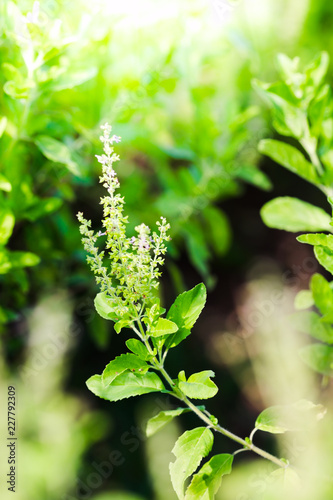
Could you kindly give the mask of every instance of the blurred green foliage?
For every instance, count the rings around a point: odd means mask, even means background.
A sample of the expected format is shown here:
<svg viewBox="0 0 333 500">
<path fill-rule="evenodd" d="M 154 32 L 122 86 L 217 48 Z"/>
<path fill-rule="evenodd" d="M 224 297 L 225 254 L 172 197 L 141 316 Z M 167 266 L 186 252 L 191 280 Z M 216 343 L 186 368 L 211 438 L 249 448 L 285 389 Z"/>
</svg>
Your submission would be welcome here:
<svg viewBox="0 0 333 500">
<path fill-rule="evenodd" d="M 266 139 L 259 142 L 259 150 L 278 163 L 320 189 L 326 195 L 331 211 L 333 207 L 333 106 L 332 87 L 325 82 L 329 61 L 329 55 L 324 51 L 301 71 L 299 58 L 291 59 L 284 55 L 279 55 L 279 63 L 282 80 L 271 84 L 255 83 L 272 106 L 273 125 L 281 137 L 277 139 Z M 320 315 L 313 311 L 299 312 L 292 315 L 292 326 L 322 342 L 305 346 L 300 353 L 303 360 L 313 369 L 323 375 L 326 383 L 328 377 L 333 375 L 333 333 L 331 312 L 333 304 L 332 282 L 328 282 L 322 275 L 316 273 L 312 276 L 309 291 L 300 291 L 296 298 L 295 306 L 299 309 L 306 309 L 315 305 Z M 265 204 L 261 211 L 262 219 L 269 227 L 296 232 L 310 231 L 311 233 L 298 236 L 298 241 L 314 246 L 315 256 L 324 269 L 333 274 L 332 217 L 323 209 L 294 197 L 278 197 Z M 290 144 L 286 140 L 295 142 Z"/>
<path fill-rule="evenodd" d="M 99 164 L 92 159 L 99 150 L 99 125 L 106 120 L 113 125 L 115 134 L 124 137 L 119 149 L 122 159 L 120 175 L 132 226 L 142 221 L 150 225 L 161 215 L 166 216 L 172 225 L 172 244 L 169 250 L 168 272 L 178 293 L 184 289 L 184 282 L 191 282 L 190 268 L 200 273 L 207 285 L 213 285 L 233 241 L 232 233 L 242 231 L 241 227 L 231 227 L 227 201 L 244 193 L 244 181 L 264 190 L 272 188 L 269 179 L 258 167 L 257 143 L 260 139 L 274 136 L 270 115 L 252 87 L 252 78 L 270 82 L 276 79 L 275 55 L 280 52 L 309 61 L 320 51 L 332 52 L 333 45 L 332 29 L 333 5 L 325 0 L 280 0 L 231 2 L 219 0 L 176 0 L 165 2 L 116 2 L 77 0 L 71 2 L 44 0 L 38 11 L 31 0 L 1 0 L 0 5 L 0 187 L 0 321 L 4 335 L 4 357 L 19 364 L 28 355 L 26 345 L 32 332 L 25 320 L 44 295 L 57 289 L 66 289 L 73 300 L 73 313 L 82 325 L 85 339 L 91 334 L 98 346 L 93 355 L 101 357 L 110 335 L 104 322 L 91 312 L 96 289 L 85 264 L 75 214 L 81 208 L 92 220 L 101 220 L 95 203 L 101 193 L 98 187 Z M 92 370 L 92 344 L 85 345 L 88 355 L 80 351 L 62 361 L 68 369 L 67 377 L 53 390 L 60 402 L 54 422 L 61 420 L 70 404 L 63 393 L 65 386 L 81 386 Z M 149 474 L 143 478 L 134 473 L 130 483 L 125 473 L 117 472 L 111 482 L 115 490 L 134 488 L 148 498 L 163 496 L 154 482 L 155 494 L 151 492 Z M 37 446 L 33 438 L 30 444 L 42 464 L 49 453 L 48 444 Z M 79 454 L 90 448 L 92 442 L 81 442 L 71 472 L 80 463 Z M 230 499 L 241 494 L 236 479 L 230 490 Z M 31 484 L 34 498 L 45 498 L 47 494 Z M 133 454 L 125 466 L 138 466 L 138 455 Z M 68 450 L 80 440 L 75 433 L 68 440 Z M 103 500 L 117 498 L 116 494 L 101 493 Z M 332 81 L 332 62 L 328 69 L 328 82 Z M 125 415 L 120 413 L 113 418 L 123 421 Z M 67 453 L 63 447 L 57 457 Z M 165 293 L 171 288 L 166 280 Z M 64 418 L 68 427 L 74 423 Z M 9 363 L 13 371 L 16 363 Z M 32 394 L 38 390 L 30 386 Z"/>
<path fill-rule="evenodd" d="M 72 17 L 61 2 L 44 2 L 40 8 L 31 2 L 4 0 L 1 7 L 1 95 L 2 195 L 2 226 L 6 230 L 2 242 L 2 283 L 7 292 L 2 299 L 1 321 L 15 318 L 14 312 L 24 306 L 30 282 L 32 300 L 37 291 L 58 283 L 69 285 L 88 280 L 81 268 L 83 257 L 80 253 L 73 214 L 77 200 L 90 206 L 95 195 L 98 165 L 91 160 L 97 149 L 97 126 L 106 119 L 113 124 L 115 133 L 126 138 L 120 151 L 124 161 L 120 175 L 126 178 L 124 193 L 128 203 L 127 210 L 134 225 L 141 219 L 150 224 L 163 213 L 171 223 L 173 240 L 169 254 L 177 261 L 184 244 L 190 261 L 210 286 L 215 282 L 209 265 L 212 255 L 221 256 L 228 251 L 231 241 L 231 230 L 228 218 L 221 207 L 222 200 L 241 194 L 241 181 L 252 183 L 263 189 L 271 189 L 271 182 L 257 167 L 256 143 L 265 130 L 251 85 L 251 77 L 273 68 L 270 53 L 283 39 L 277 32 L 267 45 L 267 29 L 274 26 L 272 16 L 277 7 L 266 8 L 260 13 L 266 24 L 254 39 L 252 27 L 246 23 L 247 7 L 239 6 L 239 24 L 224 32 L 223 18 L 214 25 L 208 14 L 214 8 L 184 1 L 180 8 L 181 19 L 159 13 L 150 5 L 152 22 L 132 27 L 131 9 L 125 16 L 106 8 L 102 1 L 93 6 L 77 1 L 72 5 L 80 15 Z M 178 267 L 170 261 L 170 272 L 179 291 L 183 287 Z M 304 6 L 299 15 L 301 21 L 306 13 Z M 163 35 L 154 44 L 157 31 Z M 40 263 L 37 269 L 25 270 Z M 27 253 L 10 254 L 13 250 Z M 91 207 L 92 217 L 98 216 Z"/>
<path fill-rule="evenodd" d="M 67 16 L 60 4 L 44 3 L 39 10 L 36 3 L 31 12 L 23 5 L 7 0 L 2 5 L 1 25 L 2 95 L 1 99 L 2 165 L 2 207 L 3 247 L 2 282 L 7 292 L 2 301 L 2 320 L 14 319 L 13 312 L 24 306 L 30 282 L 33 293 L 46 287 L 86 279 L 77 267 L 77 273 L 69 272 L 72 266 L 80 266 L 82 259 L 79 248 L 72 208 L 78 198 L 89 205 L 98 169 L 92 160 L 98 136 L 95 132 L 100 121 L 106 118 L 113 123 L 115 132 L 125 138 L 122 154 L 125 159 L 121 176 L 126 177 L 125 192 L 133 226 L 140 219 L 149 223 L 164 212 L 172 224 L 173 238 L 170 253 L 176 259 L 185 242 L 190 260 L 209 284 L 213 283 L 208 264 L 211 254 L 222 255 L 229 249 L 231 234 L 228 218 L 216 203 L 240 192 L 240 178 L 264 189 L 270 189 L 270 181 L 256 168 L 257 154 L 247 155 L 253 132 L 259 125 L 250 125 L 258 114 L 258 108 L 252 105 L 250 78 L 247 83 L 247 92 L 237 86 L 236 80 L 244 65 L 242 58 L 234 66 L 226 79 L 224 68 L 230 62 L 230 45 L 222 46 L 225 59 L 216 46 L 213 51 L 196 39 L 189 25 L 185 38 L 179 25 L 156 47 L 152 46 L 156 30 L 161 29 L 165 34 L 169 22 L 162 19 L 129 41 L 127 31 L 104 25 L 102 30 L 95 25 L 99 17 L 86 12 L 75 22 Z M 134 43 L 140 57 L 136 60 L 128 47 Z M 17 245 L 28 253 L 12 254 Z M 27 273 L 24 268 L 39 264 L 38 268 Z"/>
</svg>

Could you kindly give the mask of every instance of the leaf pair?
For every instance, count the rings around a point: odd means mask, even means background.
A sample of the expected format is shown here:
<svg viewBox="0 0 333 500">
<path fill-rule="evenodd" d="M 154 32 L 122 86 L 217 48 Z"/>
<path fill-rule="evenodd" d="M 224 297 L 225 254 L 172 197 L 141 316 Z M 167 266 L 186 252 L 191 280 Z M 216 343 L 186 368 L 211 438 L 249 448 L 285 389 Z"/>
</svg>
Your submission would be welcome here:
<svg viewBox="0 0 333 500">
<path fill-rule="evenodd" d="M 187 381 L 186 379 L 184 371 L 180 372 L 178 376 L 178 381 L 176 382 L 179 388 L 187 397 L 195 399 L 207 399 L 215 396 L 218 391 L 218 389 L 214 382 L 209 377 L 214 377 L 215 373 L 211 370 L 208 370 L 200 372 L 191 375 Z"/>
<path fill-rule="evenodd" d="M 102 375 L 95 375 L 89 378 L 86 383 L 88 388 L 96 395 L 104 399 L 111 401 L 115 401 L 134 396 L 165 390 L 164 385 L 156 373 L 148 372 L 150 366 L 143 360 L 135 354 L 127 353 L 116 358 L 107 365 Z"/>
<path fill-rule="evenodd" d="M 207 427 L 200 427 L 185 432 L 177 441 L 172 451 L 176 457 L 176 461 L 170 464 L 170 473 L 173 486 L 180 500 L 212 500 L 221 483 L 222 476 L 230 473 L 233 459 L 233 455 L 225 454 L 217 455 L 213 457 L 194 475 L 192 480 L 185 493 L 184 490 L 185 481 L 195 472 L 202 459 L 207 456 L 211 449 L 213 444 L 213 433 Z"/>
<path fill-rule="evenodd" d="M 117 401 L 122 399 L 154 392 L 158 392 L 164 390 L 164 385 L 158 376 L 154 373 L 147 373 L 143 375 L 126 371 L 114 379 L 110 385 L 106 386 L 103 383 L 101 375 L 95 375 L 89 378 L 86 383 L 89 390 L 99 397 L 111 401 Z"/>
<path fill-rule="evenodd" d="M 322 266 L 332 274 L 333 274 L 333 235 L 319 234 L 306 234 L 296 238 L 301 242 L 310 244 L 314 246 L 314 252 L 317 259 Z M 328 230 L 332 230 L 331 226 Z"/>
<path fill-rule="evenodd" d="M 301 311 L 291 316 L 291 320 L 294 327 L 301 331 L 310 335 L 314 338 L 330 345 L 317 344 L 313 344 L 303 347 L 300 352 L 300 356 L 306 364 L 316 371 L 324 375 L 333 376 L 333 329 L 331 325 L 333 322 L 333 291 L 330 284 L 324 277 L 319 274 L 314 274 L 311 279 L 309 291 L 305 291 L 300 295 L 296 297 L 295 304 L 301 309 L 315 305 L 318 309 L 322 316 L 312 311 Z M 304 235 L 298 239 L 304 242 L 323 242 L 323 237 L 327 237 L 327 241 L 330 242 L 332 237 L 325 235 Z"/>
<path fill-rule="evenodd" d="M 190 334 L 192 328 L 199 316 L 206 302 L 206 286 L 202 283 L 194 287 L 194 288 L 179 295 L 169 310 L 165 319 L 159 316 L 164 310 L 159 308 L 157 302 L 147 311 L 146 322 L 148 325 L 148 333 L 154 339 L 158 339 L 158 345 L 164 345 L 168 349 L 176 346 Z M 115 330 L 119 333 L 123 327 L 131 326 L 132 320 L 130 316 L 121 318 L 115 314 L 115 307 L 106 292 L 98 293 L 94 302 L 98 314 L 105 319 L 111 320 L 115 322 Z M 154 309 L 158 308 L 158 313 L 154 317 Z"/>
</svg>

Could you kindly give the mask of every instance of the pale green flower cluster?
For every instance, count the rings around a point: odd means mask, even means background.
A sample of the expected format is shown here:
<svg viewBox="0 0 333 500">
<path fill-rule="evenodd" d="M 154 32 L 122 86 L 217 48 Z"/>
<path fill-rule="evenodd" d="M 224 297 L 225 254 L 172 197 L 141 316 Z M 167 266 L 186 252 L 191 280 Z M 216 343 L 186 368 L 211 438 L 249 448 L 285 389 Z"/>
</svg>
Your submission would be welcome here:
<svg viewBox="0 0 333 500">
<path fill-rule="evenodd" d="M 80 230 L 84 247 L 88 254 L 87 261 L 95 275 L 98 284 L 111 300 L 115 315 L 119 317 L 128 317 L 141 315 L 146 307 L 150 307 L 155 295 L 154 289 L 158 288 L 159 283 L 158 279 L 161 274 L 159 267 L 165 262 L 163 257 L 166 252 L 166 242 L 171 238 L 166 234 L 170 226 L 163 217 L 157 223 L 158 231 L 153 233 L 147 225 L 141 224 L 135 228 L 137 235 L 130 238 L 126 236 L 127 217 L 123 215 L 124 198 L 116 192 L 120 185 L 115 171 L 112 164 L 120 159 L 114 152 L 113 143 L 121 141 L 119 137 L 111 134 L 111 126 L 106 124 L 101 127 L 104 133 L 100 138 L 103 144 L 104 154 L 95 156 L 102 165 L 102 175 L 99 180 L 107 190 L 107 195 L 100 199 L 103 206 L 103 224 L 104 232 L 100 231 L 96 234 L 91 228 L 91 221 L 86 220 L 80 212 L 77 216 L 80 222 Z M 96 242 L 102 236 L 106 236 L 105 250 L 100 250 Z"/>
</svg>

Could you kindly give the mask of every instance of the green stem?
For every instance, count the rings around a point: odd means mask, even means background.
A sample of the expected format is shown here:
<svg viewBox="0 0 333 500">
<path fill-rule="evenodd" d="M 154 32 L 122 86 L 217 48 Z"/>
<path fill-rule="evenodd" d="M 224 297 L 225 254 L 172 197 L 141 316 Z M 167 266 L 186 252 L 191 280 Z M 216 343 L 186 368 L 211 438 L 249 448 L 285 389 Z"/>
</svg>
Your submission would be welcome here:
<svg viewBox="0 0 333 500">
<path fill-rule="evenodd" d="M 300 142 L 308 154 L 310 158 L 311 162 L 315 167 L 317 171 L 317 172 L 321 177 L 324 173 L 324 171 L 322 165 L 315 149 L 313 146 L 313 141 L 312 143 L 310 136 L 309 138 L 302 140 L 301 138 Z"/>
<path fill-rule="evenodd" d="M 218 432 L 238 443 L 242 445 L 244 448 L 252 451 L 264 458 L 274 463 L 280 467 L 285 468 L 288 466 L 287 464 L 278 458 L 271 454 L 254 445 L 252 442 L 248 442 L 218 424 L 213 424 L 211 420 L 199 409 L 185 396 L 183 400 L 188 406 L 190 408 L 197 414 L 199 418 L 205 422 L 217 432 Z"/>
<path fill-rule="evenodd" d="M 271 454 L 254 445 L 251 440 L 250 443 L 228 430 L 218 424 L 214 424 L 210 418 L 195 405 L 192 402 L 176 385 L 165 369 L 162 363 L 157 360 L 155 356 L 154 356 L 153 365 L 159 371 L 170 386 L 172 390 L 172 395 L 183 402 L 203 421 L 211 428 L 243 446 L 244 450 L 250 450 L 262 457 L 272 462 L 282 468 L 288 467 L 288 464 Z M 137 321 L 140 331 L 140 333 L 147 348 L 150 354 L 154 355 L 142 325 L 139 317 Z"/>
<path fill-rule="evenodd" d="M 218 424 L 213 424 L 210 418 L 206 415 L 191 402 L 179 389 L 175 387 L 175 384 L 164 368 L 165 367 L 160 367 L 160 371 L 171 387 L 177 398 L 181 398 L 188 407 L 202 420 L 206 423 L 217 432 L 222 434 L 236 442 L 242 445 L 245 449 L 250 450 L 281 467 L 286 469 L 287 464 L 273 455 L 267 452 L 256 446 L 251 442 L 250 443 L 246 441 L 230 431 L 226 429 Z"/>
<path fill-rule="evenodd" d="M 317 171 L 320 176 L 324 174 L 324 171 L 322 165 L 316 152 L 314 151 L 308 151 L 311 161 L 314 165 L 316 167 Z"/>
</svg>

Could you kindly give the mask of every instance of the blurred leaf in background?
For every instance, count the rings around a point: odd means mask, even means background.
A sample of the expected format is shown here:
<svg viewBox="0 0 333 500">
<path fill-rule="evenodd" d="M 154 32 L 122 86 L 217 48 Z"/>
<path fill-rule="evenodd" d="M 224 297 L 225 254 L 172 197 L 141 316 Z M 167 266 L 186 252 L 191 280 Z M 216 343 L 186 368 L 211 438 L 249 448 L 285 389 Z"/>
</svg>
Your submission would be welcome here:
<svg viewBox="0 0 333 500">
<path fill-rule="evenodd" d="M 4 379 L 15 376 L 18 366 L 32 367 L 34 330 L 28 320 L 44 296 L 63 289 L 71 301 L 71 313 L 82 327 L 82 335 L 54 369 L 47 364 L 42 376 L 25 386 L 18 379 L 17 386 L 22 398 L 22 446 L 29 495 L 36 500 L 74 494 L 76 480 L 90 474 L 89 463 L 104 456 L 92 444 L 102 438 L 105 421 L 110 421 L 110 406 L 102 406 L 92 414 L 84 401 L 66 391 L 86 391 L 83 382 L 110 343 L 111 334 L 105 322 L 94 313 L 93 300 L 97 290 L 86 267 L 75 216 L 79 206 L 93 221 L 101 219 L 97 201 L 101 193 L 98 186 L 99 164 L 92 159 L 99 153 L 99 124 L 107 120 L 124 140 L 118 149 L 123 160 L 119 171 L 132 227 L 143 221 L 150 225 L 161 215 L 167 216 L 173 230 L 164 288 L 165 302 L 172 302 L 175 287 L 179 293 L 200 274 L 211 289 L 215 283 L 221 297 L 233 296 L 225 278 L 230 264 L 246 266 L 253 256 L 248 248 L 256 238 L 254 231 L 246 241 L 246 230 L 233 219 L 235 207 L 247 221 L 248 206 L 241 203 L 250 185 L 265 192 L 272 188 L 267 160 L 260 160 L 256 145 L 260 139 L 276 139 L 270 117 L 251 85 L 251 80 L 272 81 L 276 79 L 275 56 L 280 53 L 310 61 L 320 51 L 333 52 L 332 30 L 333 6 L 324 0 L 302 0 L 223 2 L 204 0 L 135 1 L 73 0 L 70 5 L 63 1 L 2 0 L 0 7 L 0 286 L 0 321 L 2 328 Z M 141 455 L 128 455 L 125 468 L 132 471 L 131 477 L 119 468 L 114 474 L 111 484 L 101 485 L 112 492 L 94 492 L 99 500 L 135 500 L 138 496 L 120 492 L 135 489 L 141 498 L 166 498 L 167 489 L 156 466 L 156 452 L 147 444 L 147 468 Z M 225 495 L 229 499 L 245 493 L 238 488 L 246 477 L 252 483 L 248 493 L 257 499 L 264 483 L 247 463 L 237 476 Z M 243 379 L 238 389 L 228 380 L 226 394 L 237 408 L 230 408 L 230 418 L 247 412 L 247 402 L 238 403 L 239 393 L 246 393 L 247 380 Z M 135 411 L 135 405 L 111 409 L 117 432 L 104 445 L 108 450 L 117 444 L 118 429 Z M 323 105 L 330 96 L 323 89 L 311 110 L 314 126 L 321 129 Z M 192 348 L 193 367 L 186 350 L 181 351 L 191 374 L 197 369 L 196 362 L 205 365 L 205 350 Z M 303 121 L 298 111 L 288 123 L 297 136 Z M 276 86 L 265 90 L 287 101 L 292 97 Z M 206 327 L 198 325 L 198 343 L 207 338 Z M 332 164 L 331 158 L 323 147 L 321 157 L 326 166 Z M 31 454 L 47 479 L 34 472 Z M 112 336 L 112 352 L 123 349 Z M 166 433 L 162 444 L 166 454 L 169 437 Z M 237 278 L 244 271 L 230 266 Z M 332 79 L 332 64 L 328 66 L 328 82 Z M 294 150 L 287 160 L 295 166 Z M 63 472 L 66 455 L 69 468 Z M 324 129 L 330 134 L 330 121 Z M 77 415 L 86 410 L 84 419 Z M 319 61 L 317 71 L 325 65 Z"/>
</svg>

